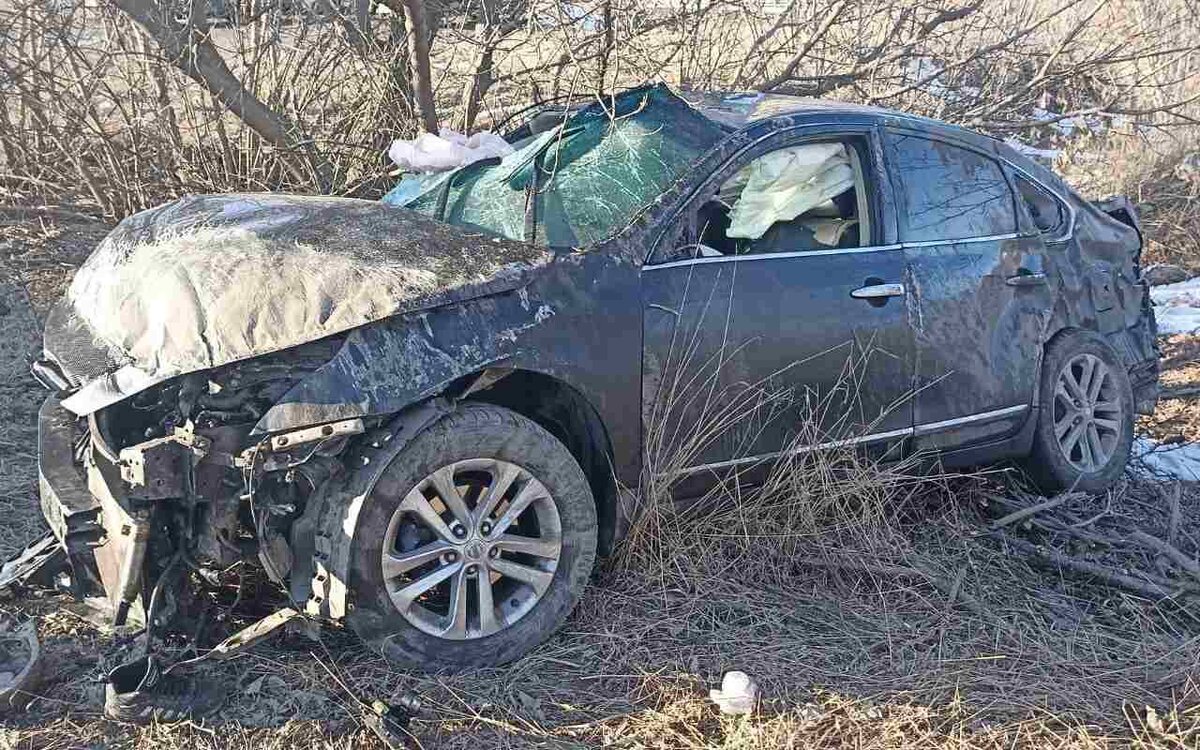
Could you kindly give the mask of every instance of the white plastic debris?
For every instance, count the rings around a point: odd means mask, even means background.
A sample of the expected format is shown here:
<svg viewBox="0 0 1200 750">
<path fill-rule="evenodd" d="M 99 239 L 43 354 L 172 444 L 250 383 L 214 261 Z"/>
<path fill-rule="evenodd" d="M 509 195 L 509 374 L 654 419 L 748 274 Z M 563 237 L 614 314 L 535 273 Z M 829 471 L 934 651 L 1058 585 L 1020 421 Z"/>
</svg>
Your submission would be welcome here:
<svg viewBox="0 0 1200 750">
<path fill-rule="evenodd" d="M 424 133 L 413 139 L 397 139 L 390 146 L 388 155 L 395 164 L 406 172 L 432 173 L 455 169 L 488 158 L 503 157 L 513 152 L 513 147 L 499 135 L 485 131 L 468 136 L 443 127 L 438 134 Z"/>
<path fill-rule="evenodd" d="M 720 709 L 722 713 L 733 715 L 744 715 L 749 714 L 754 710 L 758 697 L 759 692 L 756 684 L 745 672 L 735 670 L 724 673 L 721 688 L 710 690 L 710 698 Z"/>
</svg>

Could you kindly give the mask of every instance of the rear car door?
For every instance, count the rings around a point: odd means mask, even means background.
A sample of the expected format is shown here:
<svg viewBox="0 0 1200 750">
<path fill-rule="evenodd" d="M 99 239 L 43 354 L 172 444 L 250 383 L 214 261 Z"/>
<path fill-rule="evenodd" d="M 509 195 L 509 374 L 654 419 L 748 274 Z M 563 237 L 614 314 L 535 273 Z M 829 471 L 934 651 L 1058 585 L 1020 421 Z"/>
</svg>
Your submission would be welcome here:
<svg viewBox="0 0 1200 750">
<path fill-rule="evenodd" d="M 643 270 L 643 418 L 648 459 L 654 472 L 687 473 L 760 462 L 783 453 L 845 440 L 891 449 L 911 432 L 912 410 L 907 400 L 913 375 L 913 342 L 904 304 L 904 257 L 895 237 L 878 138 L 870 126 L 817 133 L 810 128 L 769 138 L 734 157 L 694 194 L 668 226 Z M 817 191 L 810 200 L 785 207 L 802 183 Z"/>
<path fill-rule="evenodd" d="M 886 152 L 897 203 L 899 239 L 902 243 L 917 356 L 914 413 L 916 445 L 923 448 L 943 448 L 1004 438 L 1018 430 L 1030 413 L 1037 380 L 1044 331 L 1053 300 L 1045 268 L 1045 247 L 1039 233 L 1018 227 L 1016 196 L 1001 164 L 986 148 L 925 133 L 888 128 L 885 132 Z"/>
</svg>

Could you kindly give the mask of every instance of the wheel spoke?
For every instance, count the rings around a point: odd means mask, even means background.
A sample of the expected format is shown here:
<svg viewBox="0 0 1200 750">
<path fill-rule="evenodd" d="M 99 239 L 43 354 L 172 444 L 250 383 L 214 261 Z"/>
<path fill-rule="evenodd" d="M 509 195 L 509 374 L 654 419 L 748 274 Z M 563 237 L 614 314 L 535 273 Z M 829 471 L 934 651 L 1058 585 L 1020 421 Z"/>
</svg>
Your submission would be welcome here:
<svg viewBox="0 0 1200 750">
<path fill-rule="evenodd" d="M 503 576 L 528 584 L 533 587 L 536 592 L 541 593 L 548 587 L 553 577 L 553 573 L 544 571 L 536 568 L 518 563 L 502 558 L 497 558 L 490 560 L 490 567 Z"/>
<path fill-rule="evenodd" d="M 449 543 L 437 541 L 422 546 L 409 552 L 399 553 L 385 552 L 383 560 L 383 578 L 388 579 L 394 578 L 413 569 L 438 559 L 442 554 L 453 549 Z"/>
<path fill-rule="evenodd" d="M 502 515 L 495 523 L 491 534 L 496 535 L 502 535 L 506 531 L 540 494 L 541 488 L 537 482 L 531 479 L 518 492 Z"/>
<path fill-rule="evenodd" d="M 1104 448 L 1097 430 L 1094 424 L 1090 423 L 1087 426 L 1087 438 L 1091 453 L 1094 463 L 1098 466 L 1106 462 L 1107 458 Z"/>
<path fill-rule="evenodd" d="M 481 500 L 476 512 L 477 519 L 482 520 L 489 517 L 520 473 L 520 467 L 506 462 L 500 465 L 499 471 L 493 474 L 492 482 L 485 497 Z"/>
<path fill-rule="evenodd" d="M 447 623 L 443 631 L 443 635 L 458 639 L 464 638 L 466 634 L 468 591 L 468 577 L 465 565 L 461 567 L 451 579 L 450 602 L 447 614 Z"/>
<path fill-rule="evenodd" d="M 462 562 L 440 567 L 402 588 L 397 591 L 390 592 L 391 599 L 400 611 L 405 612 L 411 607 L 417 598 L 460 571 L 463 567 Z"/>
<path fill-rule="evenodd" d="M 1070 393 L 1072 402 L 1081 402 L 1086 398 L 1086 394 L 1081 386 L 1075 377 L 1073 366 L 1068 365 L 1063 371 L 1060 379 Z"/>
<path fill-rule="evenodd" d="M 489 571 L 483 569 L 478 576 L 479 611 L 480 629 L 482 635 L 486 635 L 498 630 L 500 625 L 497 620 L 496 616 L 492 585 Z"/>
<path fill-rule="evenodd" d="M 1095 463 L 1087 433 L 1086 423 L 1079 428 L 1077 440 L 1080 449 L 1081 457 L 1080 463 L 1087 471 L 1091 471 Z"/>
<path fill-rule="evenodd" d="M 1097 428 L 1101 428 L 1114 433 L 1119 433 L 1120 423 L 1116 420 L 1097 417 L 1092 421 Z"/>
<path fill-rule="evenodd" d="M 1120 413 L 1120 403 L 1113 401 L 1099 401 L 1094 404 L 1093 409 L 1093 413 Z"/>
<path fill-rule="evenodd" d="M 1059 420 L 1055 424 L 1055 438 L 1061 442 L 1063 438 L 1075 423 L 1076 413 L 1072 411 L 1067 413 Z"/>
<path fill-rule="evenodd" d="M 409 511 L 413 513 L 443 540 L 453 543 L 456 539 L 445 522 L 424 496 L 418 489 L 413 489 L 407 496 L 400 507 L 401 511 Z"/>
<path fill-rule="evenodd" d="M 454 476 L 454 464 L 442 468 L 433 473 L 430 478 L 439 497 L 445 504 L 457 521 L 465 526 L 469 525 L 471 521 L 471 516 L 464 500 L 456 487 Z"/>
<path fill-rule="evenodd" d="M 1087 391 L 1088 398 L 1088 402 L 1094 404 L 1099 395 L 1104 383 L 1108 376 L 1107 366 L 1104 363 L 1097 360 L 1092 373 L 1092 378 Z"/>
<path fill-rule="evenodd" d="M 558 539 L 548 538 L 537 538 L 506 534 L 494 541 L 494 546 L 506 551 L 529 554 L 539 557 L 551 559 L 558 559 L 560 552 L 560 543 Z"/>
<path fill-rule="evenodd" d="M 1089 356 L 1085 356 L 1081 358 L 1082 370 L 1080 376 L 1076 381 L 1078 391 L 1086 403 L 1090 403 L 1089 395 L 1096 372 L 1096 368 L 1097 360 Z"/>
<path fill-rule="evenodd" d="M 1062 447 L 1064 455 L 1069 459 L 1076 445 L 1079 441 L 1083 434 L 1083 428 L 1082 424 L 1073 424 L 1072 428 L 1065 439 L 1060 444 Z"/>
</svg>

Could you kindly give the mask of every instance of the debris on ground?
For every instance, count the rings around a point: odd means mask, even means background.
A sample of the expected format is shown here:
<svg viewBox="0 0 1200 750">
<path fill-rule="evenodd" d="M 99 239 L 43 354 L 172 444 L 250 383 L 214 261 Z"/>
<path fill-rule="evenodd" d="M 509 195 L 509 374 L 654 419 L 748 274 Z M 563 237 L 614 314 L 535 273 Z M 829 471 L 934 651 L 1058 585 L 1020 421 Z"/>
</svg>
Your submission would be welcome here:
<svg viewBox="0 0 1200 750">
<path fill-rule="evenodd" d="M 406 746 L 406 740 L 412 735 L 407 731 L 412 717 L 420 711 L 420 701 L 415 695 L 406 694 L 393 704 L 376 699 L 371 702 L 370 709 L 364 716 L 364 724 L 388 747 L 397 750 Z"/>
<path fill-rule="evenodd" d="M 1151 287 L 1180 283 L 1188 280 L 1191 275 L 1187 270 L 1177 265 L 1166 263 L 1157 263 L 1146 267 L 1143 271 L 1143 277 Z"/>
<path fill-rule="evenodd" d="M 1161 486 L 1156 498 L 1142 499 L 1129 494 L 1115 501 L 1110 494 L 1101 508 L 1098 500 L 1083 493 L 1066 493 L 1049 499 L 1017 492 L 1004 495 L 993 493 L 986 497 L 991 507 L 1004 514 L 984 534 L 1039 566 L 1053 569 L 1056 573 L 1093 579 L 1154 601 L 1172 600 L 1188 608 L 1200 605 L 1200 530 L 1195 507 L 1183 507 L 1183 494 L 1180 482 Z"/>
<path fill-rule="evenodd" d="M 105 688 L 104 716 L 114 720 L 137 724 L 164 723 L 199 719 L 211 713 L 220 705 L 221 695 L 216 687 L 207 681 L 165 674 L 155 657 L 151 655 L 144 655 L 118 667 L 109 673 Z"/>
<path fill-rule="evenodd" d="M 0 623 L 0 713 L 13 709 L 23 709 L 33 700 L 40 675 L 41 650 L 39 645 L 34 622 L 29 620 L 19 626 L 6 619 Z"/>
<path fill-rule="evenodd" d="M 722 680 L 721 688 L 710 690 L 710 698 L 720 709 L 722 714 L 735 715 L 746 715 L 753 712 L 757 701 L 759 692 L 757 684 L 743 671 L 734 670 L 725 673 Z"/>
</svg>

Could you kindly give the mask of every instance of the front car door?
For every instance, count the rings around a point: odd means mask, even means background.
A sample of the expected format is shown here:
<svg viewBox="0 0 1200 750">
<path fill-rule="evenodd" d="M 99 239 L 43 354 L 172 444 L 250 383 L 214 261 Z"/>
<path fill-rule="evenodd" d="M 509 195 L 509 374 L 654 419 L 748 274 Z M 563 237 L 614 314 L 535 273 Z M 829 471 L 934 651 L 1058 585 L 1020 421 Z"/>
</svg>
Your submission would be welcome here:
<svg viewBox="0 0 1200 750">
<path fill-rule="evenodd" d="M 874 130 L 867 125 L 834 131 L 804 128 L 776 135 L 737 154 L 696 192 L 671 221 L 643 269 L 643 417 L 648 468 L 655 473 L 680 474 L 760 463 L 783 453 L 846 440 L 892 448 L 911 433 L 912 417 L 908 397 L 913 373 L 913 344 L 903 297 L 904 257 L 895 239 L 890 209 L 890 186 L 883 180 L 881 145 Z"/>
<path fill-rule="evenodd" d="M 1043 337 L 1053 298 L 1044 267 L 1045 247 L 1038 233 L 1017 225 L 1016 196 L 1001 164 L 985 147 L 929 133 L 889 128 L 885 131 L 886 153 L 896 195 L 899 235 L 903 248 L 917 354 L 914 416 L 916 447 L 938 449 L 1002 439 L 1017 431 L 1029 416 L 1036 387 Z"/>
</svg>

